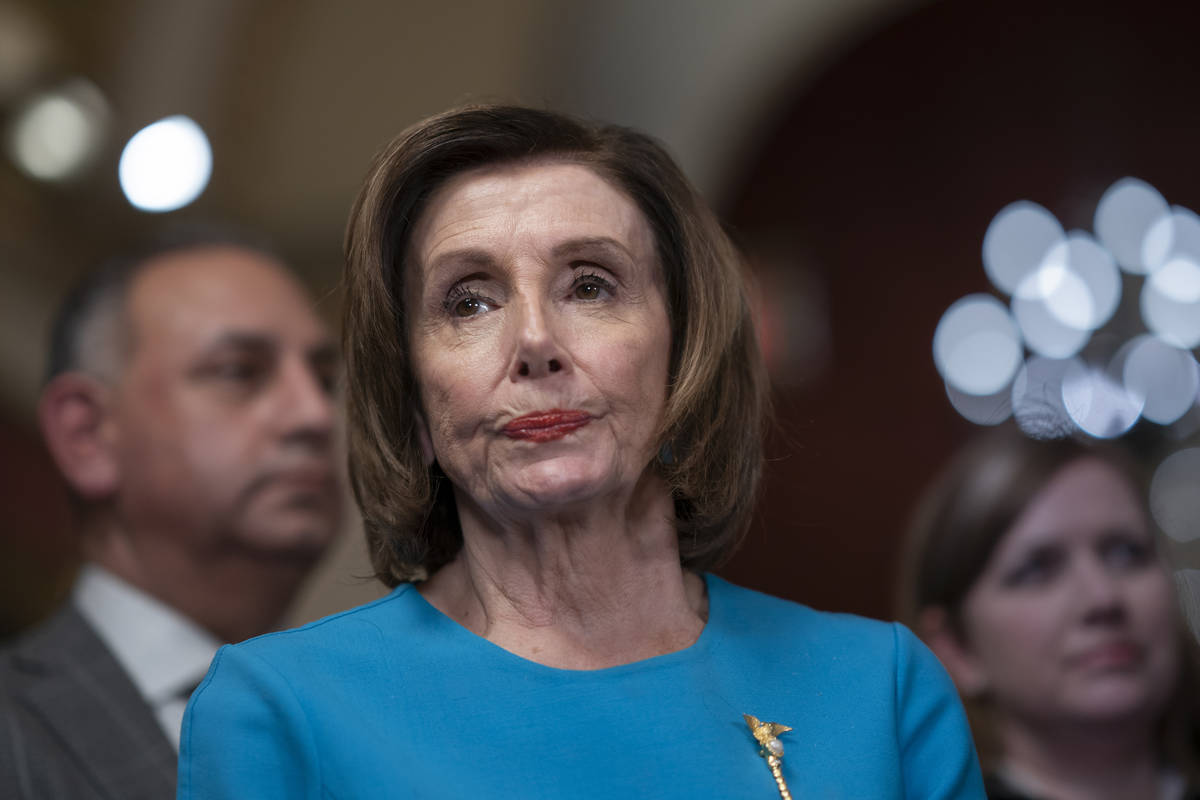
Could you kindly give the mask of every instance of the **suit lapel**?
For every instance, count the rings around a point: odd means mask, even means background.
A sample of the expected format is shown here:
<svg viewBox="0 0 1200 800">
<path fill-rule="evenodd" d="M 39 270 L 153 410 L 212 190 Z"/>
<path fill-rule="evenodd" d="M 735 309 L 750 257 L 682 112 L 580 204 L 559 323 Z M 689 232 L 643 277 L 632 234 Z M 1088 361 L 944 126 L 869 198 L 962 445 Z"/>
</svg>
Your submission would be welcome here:
<svg viewBox="0 0 1200 800">
<path fill-rule="evenodd" d="M 15 652 L 15 662 L 22 675 L 22 686 L 14 693 L 57 734 L 81 773 L 86 774 L 102 794 L 115 800 L 157 800 L 174 795 L 176 756 L 150 709 L 115 658 L 74 608 L 67 606 Z"/>
</svg>

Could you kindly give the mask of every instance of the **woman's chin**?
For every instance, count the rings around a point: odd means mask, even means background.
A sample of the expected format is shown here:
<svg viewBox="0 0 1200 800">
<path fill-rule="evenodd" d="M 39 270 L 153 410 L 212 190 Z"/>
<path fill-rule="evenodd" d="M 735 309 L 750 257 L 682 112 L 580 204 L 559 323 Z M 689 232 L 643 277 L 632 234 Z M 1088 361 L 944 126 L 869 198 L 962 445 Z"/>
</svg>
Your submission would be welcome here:
<svg viewBox="0 0 1200 800">
<path fill-rule="evenodd" d="M 594 461 L 589 459 L 580 464 L 571 459 L 556 459 L 527 465 L 502 476 L 502 489 L 498 494 L 507 498 L 510 504 L 527 510 L 553 512 L 609 497 L 620 487 L 611 470 L 598 470 Z"/>
<path fill-rule="evenodd" d="M 1099 682 L 1071 698 L 1077 717 L 1099 723 L 1115 723 L 1132 724 L 1140 720 L 1145 721 L 1157 718 L 1165 701 L 1161 690 L 1136 680 L 1113 679 L 1108 681 Z"/>
</svg>

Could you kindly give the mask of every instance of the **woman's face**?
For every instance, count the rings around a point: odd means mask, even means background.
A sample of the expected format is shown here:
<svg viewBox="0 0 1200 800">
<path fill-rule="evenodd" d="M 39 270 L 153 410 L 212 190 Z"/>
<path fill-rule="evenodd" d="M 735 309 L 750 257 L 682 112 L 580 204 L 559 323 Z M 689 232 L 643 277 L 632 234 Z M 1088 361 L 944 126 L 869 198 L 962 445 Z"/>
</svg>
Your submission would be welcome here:
<svg viewBox="0 0 1200 800">
<path fill-rule="evenodd" d="M 1084 458 L 1062 467 L 1002 538 L 978 581 L 967 595 L 963 610 L 967 652 L 975 690 L 991 695 L 1001 713 L 1044 722 L 1099 722 L 1157 718 L 1175 684 L 1179 660 L 1172 586 L 1156 554 L 1153 538 L 1135 492 L 1116 470 L 1101 460 Z"/>
<path fill-rule="evenodd" d="M 407 269 L 410 350 L 422 401 L 429 449 L 456 488 L 460 505 L 467 499 L 492 515 L 510 516 L 561 510 L 598 498 L 617 498 L 635 486 L 655 454 L 654 440 L 666 400 L 671 332 L 653 232 L 634 202 L 584 165 L 546 162 L 478 168 L 456 176 L 434 193 L 413 231 Z"/>
</svg>

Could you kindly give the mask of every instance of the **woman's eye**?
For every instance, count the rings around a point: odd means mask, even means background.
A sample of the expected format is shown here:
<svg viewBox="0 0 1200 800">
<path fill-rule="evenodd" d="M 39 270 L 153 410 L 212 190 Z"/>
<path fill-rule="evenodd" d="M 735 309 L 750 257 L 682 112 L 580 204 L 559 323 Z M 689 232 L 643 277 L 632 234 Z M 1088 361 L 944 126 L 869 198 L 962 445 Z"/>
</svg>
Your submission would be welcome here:
<svg viewBox="0 0 1200 800">
<path fill-rule="evenodd" d="M 261 379 L 266 371 L 266 367 L 254 361 L 230 361 L 214 365 L 212 373 L 215 377 L 221 380 L 234 383 L 252 383 Z"/>
<path fill-rule="evenodd" d="M 1100 546 L 1100 555 L 1104 563 L 1110 567 L 1119 570 L 1131 570 L 1136 569 L 1150 562 L 1152 555 L 1151 547 L 1139 541 L 1125 537 L 1117 536 L 1104 540 Z"/>
<path fill-rule="evenodd" d="M 603 290 L 597 283 L 581 283 L 575 287 L 575 296 L 580 299 L 589 300 L 599 299 Z"/>
<path fill-rule="evenodd" d="M 472 297 L 464 297 L 454 304 L 454 312 L 456 316 L 463 317 L 473 316 L 482 312 L 486 309 L 484 305 L 478 298 Z"/>
<path fill-rule="evenodd" d="M 459 286 L 452 290 L 444 304 L 447 311 L 455 317 L 460 318 L 466 318 L 482 314 L 493 309 L 491 301 L 477 294 L 473 290 Z"/>
<path fill-rule="evenodd" d="M 1063 563 L 1063 554 L 1050 550 L 1040 550 L 1034 552 L 1007 575 L 1004 583 L 1008 586 L 1016 588 L 1037 586 L 1047 583 L 1058 573 Z"/>
<path fill-rule="evenodd" d="M 589 301 L 599 300 L 612 293 L 612 286 L 610 282 L 596 275 L 584 275 L 577 278 L 572 290 L 573 297 L 580 300 Z"/>
</svg>

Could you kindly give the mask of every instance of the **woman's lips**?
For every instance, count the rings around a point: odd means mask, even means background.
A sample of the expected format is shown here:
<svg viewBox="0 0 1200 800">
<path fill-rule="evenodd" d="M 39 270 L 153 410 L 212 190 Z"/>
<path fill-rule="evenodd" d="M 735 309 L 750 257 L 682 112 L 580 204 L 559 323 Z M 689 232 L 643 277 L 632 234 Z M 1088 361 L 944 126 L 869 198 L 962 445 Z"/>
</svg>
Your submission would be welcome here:
<svg viewBox="0 0 1200 800">
<path fill-rule="evenodd" d="M 553 409 L 554 410 L 534 412 L 515 418 L 502 427 L 502 431 L 508 438 L 537 442 L 546 442 L 561 438 L 573 431 L 589 423 L 593 417 L 585 411 Z"/>
<path fill-rule="evenodd" d="M 1088 670 L 1108 671 L 1113 670 L 1122 670 L 1134 667 L 1141 662 L 1143 655 L 1143 649 L 1135 643 L 1127 641 L 1115 641 L 1091 648 L 1075 656 L 1073 661 L 1076 666 Z"/>
</svg>

